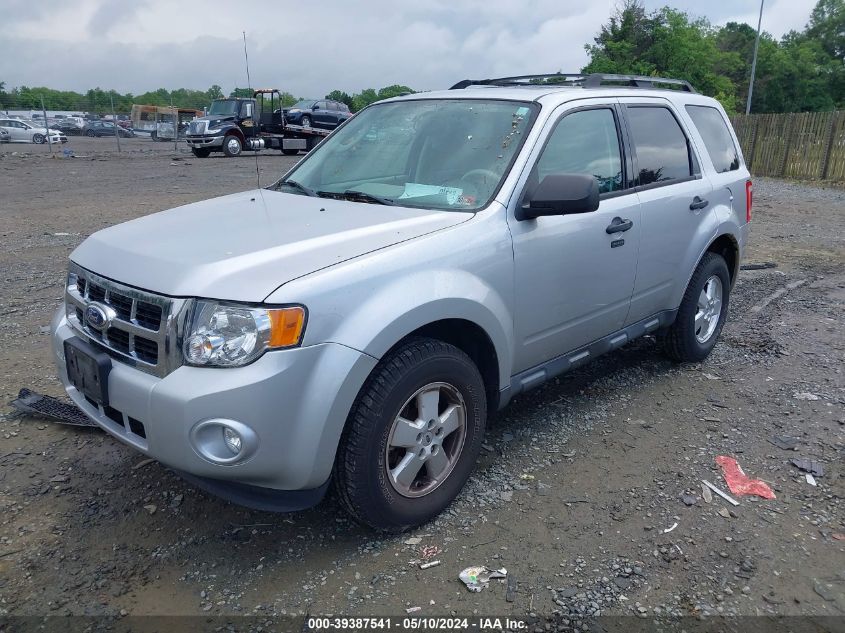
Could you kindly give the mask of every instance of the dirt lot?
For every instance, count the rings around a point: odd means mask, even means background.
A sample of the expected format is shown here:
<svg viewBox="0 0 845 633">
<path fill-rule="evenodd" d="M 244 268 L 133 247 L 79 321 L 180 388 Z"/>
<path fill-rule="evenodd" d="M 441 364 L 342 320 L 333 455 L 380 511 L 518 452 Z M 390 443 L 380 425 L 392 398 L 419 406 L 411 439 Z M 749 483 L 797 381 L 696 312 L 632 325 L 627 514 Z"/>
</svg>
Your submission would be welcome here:
<svg viewBox="0 0 845 633">
<path fill-rule="evenodd" d="M 491 421 L 484 454 L 467 488 L 445 516 L 415 532 L 383 538 L 350 522 L 332 498 L 313 510 L 287 516 L 249 511 L 208 496 L 104 434 L 17 416 L 0 404 L 0 614 L 200 614 L 404 614 L 407 607 L 422 607 L 416 615 L 485 613 L 576 617 L 600 614 L 733 614 L 842 615 L 845 611 L 845 513 L 842 460 L 845 417 L 845 242 L 845 192 L 758 178 L 755 182 L 755 220 L 748 262 L 776 262 L 777 268 L 743 272 L 731 299 L 729 322 L 711 358 L 702 365 L 677 366 L 664 359 L 653 339 L 645 339 L 517 399 Z M 75 158 L 50 159 L 42 146 L 0 147 L 0 264 L 3 286 L 0 296 L 0 402 L 10 401 L 21 387 L 60 396 L 50 359 L 46 329 L 60 299 L 67 254 L 88 235 L 102 227 L 181 204 L 254 187 L 257 163 L 252 157 L 199 159 L 147 140 L 125 140 L 118 156 L 110 139 L 72 139 Z M 701 479 L 727 489 L 714 457 L 734 455 L 748 474 L 768 481 L 778 499 L 742 498 L 735 509 L 715 496 L 710 504 L 702 500 Z M 505 584 L 497 580 L 479 594 L 466 591 L 457 574 L 472 563 L 506 568 L 518 583 L 513 602 L 506 601 Z M 264 185 L 295 163 L 293 159 L 266 152 L 257 160 Z M 807 457 L 825 464 L 814 488 L 789 459 Z M 440 565 L 421 571 L 417 563 L 423 546 L 437 547 Z M 796 451 L 782 450 L 768 440 L 776 435 L 800 438 Z"/>
</svg>

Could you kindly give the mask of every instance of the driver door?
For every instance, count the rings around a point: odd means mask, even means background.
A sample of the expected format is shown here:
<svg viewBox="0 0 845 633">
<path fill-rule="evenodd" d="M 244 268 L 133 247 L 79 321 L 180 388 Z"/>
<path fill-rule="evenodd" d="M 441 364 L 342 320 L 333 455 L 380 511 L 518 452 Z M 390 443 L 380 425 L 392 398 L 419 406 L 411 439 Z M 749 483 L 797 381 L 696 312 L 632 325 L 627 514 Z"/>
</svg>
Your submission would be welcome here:
<svg viewBox="0 0 845 633">
<path fill-rule="evenodd" d="M 616 104 L 603 100 L 585 100 L 563 106 L 550 118 L 528 164 L 531 169 L 511 203 L 508 219 L 513 240 L 515 271 L 515 373 L 527 370 L 619 330 L 624 324 L 634 288 L 640 230 L 640 207 L 637 195 L 628 184 L 630 168 L 623 149 L 621 120 Z M 593 175 L 599 182 L 600 202 L 598 210 L 586 213 L 542 217 L 520 221 L 515 218 L 514 209 L 531 196 L 532 189 L 548 174 L 576 173 Z M 616 218 L 633 222 L 631 228 L 620 232 Z"/>
</svg>

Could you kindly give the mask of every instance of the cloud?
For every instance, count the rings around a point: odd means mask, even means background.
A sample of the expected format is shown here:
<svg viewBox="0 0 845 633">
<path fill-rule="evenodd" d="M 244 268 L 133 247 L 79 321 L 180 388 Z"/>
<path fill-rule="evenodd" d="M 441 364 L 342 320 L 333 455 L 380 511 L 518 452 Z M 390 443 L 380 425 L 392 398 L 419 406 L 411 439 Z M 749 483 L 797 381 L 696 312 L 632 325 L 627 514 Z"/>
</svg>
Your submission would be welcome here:
<svg viewBox="0 0 845 633">
<path fill-rule="evenodd" d="M 247 32 L 253 86 L 277 87 L 300 96 L 321 96 L 336 88 L 352 92 L 401 82 L 417 89 L 442 89 L 461 79 L 555 71 L 578 71 L 588 59 L 584 50 L 616 6 L 616 0 L 565 2 L 558 0 L 428 0 L 424 2 L 321 0 L 319 14 L 302 17 L 302 6 L 268 0 L 254 0 L 242 5 L 221 0 L 207 0 L 199 5 L 161 0 L 40 0 L 37 4 L 22 0 L 5 0 L 15 17 L 5 23 L 0 46 L 0 79 L 8 85 L 41 85 L 81 91 L 97 86 L 136 94 L 161 87 L 206 89 L 216 83 L 226 90 L 246 84 L 241 31 Z M 779 36 L 778 29 L 801 28 L 809 15 L 814 0 L 768 0 L 763 27 Z M 756 23 L 757 0 L 736 0 L 730 3 L 708 3 L 708 17 L 715 25 L 734 18 Z M 694 0 L 677 0 L 673 4 L 695 16 L 704 5 Z M 666 0 L 645 0 L 648 10 L 662 6 Z"/>
</svg>

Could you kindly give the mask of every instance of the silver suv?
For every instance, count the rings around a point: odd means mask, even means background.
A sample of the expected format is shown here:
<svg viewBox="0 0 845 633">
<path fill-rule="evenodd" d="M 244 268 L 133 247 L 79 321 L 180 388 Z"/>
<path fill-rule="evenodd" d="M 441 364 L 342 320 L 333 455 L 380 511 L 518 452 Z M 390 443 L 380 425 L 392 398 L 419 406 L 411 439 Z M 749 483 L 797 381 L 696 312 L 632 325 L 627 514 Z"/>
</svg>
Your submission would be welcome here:
<svg viewBox="0 0 845 633">
<path fill-rule="evenodd" d="M 747 238 L 753 188 L 735 136 L 721 106 L 682 81 L 642 77 L 554 75 L 460 82 L 452 89 L 377 102 L 350 119 L 274 185 L 173 209 L 105 229 L 91 236 L 71 254 L 64 307 L 55 316 L 52 339 L 59 376 L 72 400 L 106 432 L 170 467 L 201 488 L 255 509 L 296 510 L 318 503 L 332 481 L 348 511 L 371 527 L 398 530 L 430 520 L 450 504 L 473 471 L 489 414 L 520 393 L 645 334 L 657 334 L 674 360 L 692 362 L 706 359 L 720 334 Z"/>
</svg>

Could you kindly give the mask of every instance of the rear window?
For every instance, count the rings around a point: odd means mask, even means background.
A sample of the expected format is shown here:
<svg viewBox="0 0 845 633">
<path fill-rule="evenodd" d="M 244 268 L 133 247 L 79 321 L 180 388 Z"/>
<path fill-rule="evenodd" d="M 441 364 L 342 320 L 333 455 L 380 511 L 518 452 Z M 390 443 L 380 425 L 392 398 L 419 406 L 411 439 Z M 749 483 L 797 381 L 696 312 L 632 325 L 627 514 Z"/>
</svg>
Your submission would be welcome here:
<svg viewBox="0 0 845 633">
<path fill-rule="evenodd" d="M 703 139 L 708 153 L 717 172 L 721 173 L 739 169 L 740 164 L 738 152 L 726 123 L 720 112 L 715 107 L 687 105 L 686 109 Z"/>
<path fill-rule="evenodd" d="M 667 184 L 671 181 L 688 178 L 693 175 L 693 164 L 686 137 L 674 116 L 668 108 L 657 106 L 628 106 L 627 114 L 636 153 L 639 179 L 639 185 L 643 186 L 658 183 Z"/>
</svg>

